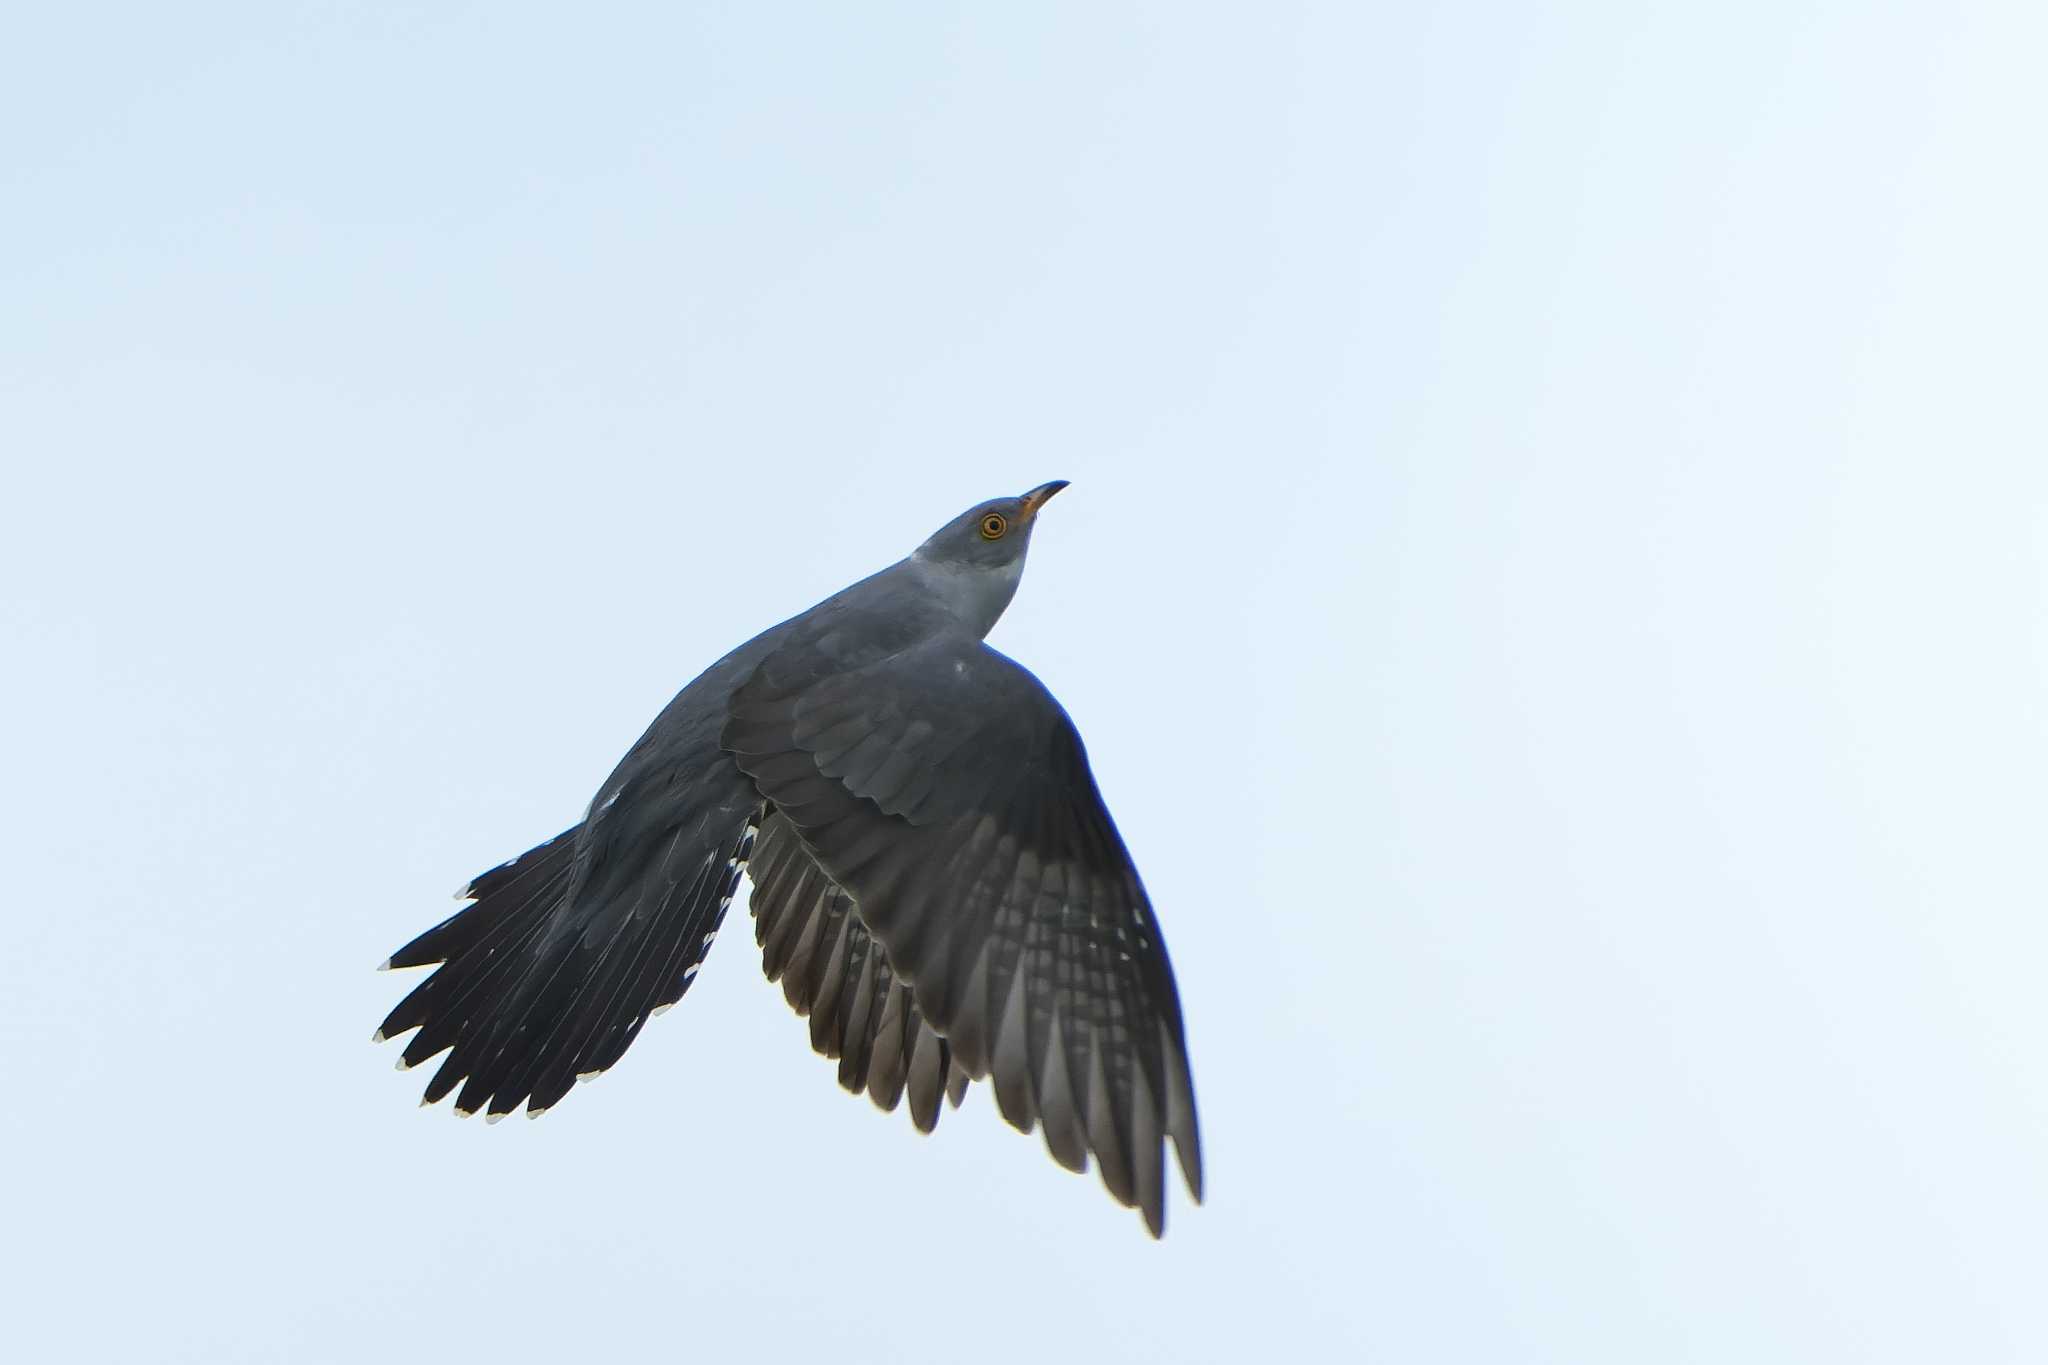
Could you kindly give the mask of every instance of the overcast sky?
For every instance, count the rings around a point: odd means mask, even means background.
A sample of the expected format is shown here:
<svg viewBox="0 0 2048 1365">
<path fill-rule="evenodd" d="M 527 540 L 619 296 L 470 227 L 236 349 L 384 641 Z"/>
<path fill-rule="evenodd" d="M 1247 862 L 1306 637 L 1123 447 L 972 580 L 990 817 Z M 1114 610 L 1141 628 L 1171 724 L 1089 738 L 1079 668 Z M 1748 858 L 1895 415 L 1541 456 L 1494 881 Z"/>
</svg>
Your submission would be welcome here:
<svg viewBox="0 0 2048 1365">
<path fill-rule="evenodd" d="M 2041 6 L 2024 3 L 1101 4 L 365 7 L 18 5 L 0 29 L 0 807 L 7 1337 L 21 1360 L 1239 1360 L 1306 1351 L 1404 1363 L 2048 1360 L 2048 1005 L 2043 1004 L 2048 528 Z M 900 555 L 967 504 L 1070 478 L 1041 524 L 1022 591 L 992 640 L 1043 676 L 1077 720 L 1174 950 L 1205 1131 L 1209 1203 L 1174 1198 L 1166 1240 L 1003 1125 L 983 1092 L 928 1139 L 838 1090 L 735 919 L 688 1000 L 543 1123 L 459 1124 L 366 1040 L 406 982 L 370 970 L 472 874 L 564 828 L 667 696 L 730 646 Z"/>
</svg>

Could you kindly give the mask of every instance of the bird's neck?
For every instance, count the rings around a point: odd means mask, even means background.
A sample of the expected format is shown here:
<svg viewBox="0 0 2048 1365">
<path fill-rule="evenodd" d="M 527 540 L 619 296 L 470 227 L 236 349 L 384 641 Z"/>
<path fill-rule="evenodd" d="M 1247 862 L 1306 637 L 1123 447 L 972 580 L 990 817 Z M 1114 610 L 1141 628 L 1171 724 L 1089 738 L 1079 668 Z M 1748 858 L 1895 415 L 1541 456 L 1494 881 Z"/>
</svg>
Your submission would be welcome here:
<svg viewBox="0 0 2048 1365">
<path fill-rule="evenodd" d="M 1021 578 L 1022 559 L 999 568 L 987 569 L 928 559 L 919 554 L 901 562 L 907 574 L 942 604 L 945 610 L 976 636 L 985 638 L 1013 599 Z"/>
</svg>

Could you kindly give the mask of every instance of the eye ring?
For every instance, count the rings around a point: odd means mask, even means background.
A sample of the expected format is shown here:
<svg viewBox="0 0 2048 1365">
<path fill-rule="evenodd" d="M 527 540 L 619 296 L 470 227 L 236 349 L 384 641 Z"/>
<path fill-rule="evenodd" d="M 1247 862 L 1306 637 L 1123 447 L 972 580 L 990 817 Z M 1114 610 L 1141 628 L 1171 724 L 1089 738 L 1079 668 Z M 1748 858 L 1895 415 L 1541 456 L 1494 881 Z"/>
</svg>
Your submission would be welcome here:
<svg viewBox="0 0 2048 1365">
<path fill-rule="evenodd" d="M 1006 533 L 1008 526 L 1008 519 L 998 512 L 989 512 L 979 521 L 979 532 L 984 539 L 992 541 L 999 539 Z"/>
</svg>

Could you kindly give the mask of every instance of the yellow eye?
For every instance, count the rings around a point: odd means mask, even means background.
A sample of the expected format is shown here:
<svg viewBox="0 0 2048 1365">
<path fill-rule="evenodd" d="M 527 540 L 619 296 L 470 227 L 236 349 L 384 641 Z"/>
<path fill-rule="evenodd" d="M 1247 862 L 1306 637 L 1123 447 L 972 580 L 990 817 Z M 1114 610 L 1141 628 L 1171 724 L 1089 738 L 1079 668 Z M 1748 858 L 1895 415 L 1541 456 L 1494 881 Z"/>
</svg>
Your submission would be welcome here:
<svg viewBox="0 0 2048 1365">
<path fill-rule="evenodd" d="M 1008 524 L 1007 519 L 1000 513 L 990 512 L 983 517 L 979 525 L 980 533 L 984 539 L 993 541 L 1001 538 L 1006 532 Z"/>
</svg>

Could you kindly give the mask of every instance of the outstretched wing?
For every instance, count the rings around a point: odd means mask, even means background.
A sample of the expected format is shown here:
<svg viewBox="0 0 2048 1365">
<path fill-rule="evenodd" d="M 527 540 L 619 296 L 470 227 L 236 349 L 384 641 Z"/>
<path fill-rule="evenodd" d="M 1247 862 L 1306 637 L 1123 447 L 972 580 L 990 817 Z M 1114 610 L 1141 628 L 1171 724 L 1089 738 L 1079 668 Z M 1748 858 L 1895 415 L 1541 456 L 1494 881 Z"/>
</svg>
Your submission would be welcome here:
<svg viewBox="0 0 2048 1365">
<path fill-rule="evenodd" d="M 895 978 L 884 952 L 855 913 L 850 898 L 820 870 L 785 817 L 773 811 L 763 818 L 750 871 L 754 886 L 751 906 L 767 979 L 781 982 L 786 998 L 799 1015 L 809 1017 L 813 1050 L 838 1061 L 839 1084 L 853 1093 L 865 1092 L 883 1110 L 893 1110 L 908 1089 L 912 1123 L 927 1134 L 937 1125 L 942 1095 L 958 1106 L 970 1078 L 952 1058 L 949 1046 L 924 1020 L 907 985 Z"/>
<path fill-rule="evenodd" d="M 1201 1195 L 1199 1140 L 1181 1016 L 1169 961 L 1142 884 L 1092 778 L 1080 738 L 1063 710 L 1029 671 L 970 637 L 941 636 L 853 668 L 832 655 L 829 634 L 818 644 L 799 639 L 772 654 L 735 693 L 720 742 L 793 827 L 824 874 L 845 891 L 921 1010 L 972 1077 L 991 1077 L 1001 1113 L 1021 1131 L 1041 1127 L 1054 1158 L 1077 1172 L 1093 1157 L 1111 1194 L 1142 1211 L 1155 1236 L 1164 1228 L 1163 1143 L 1170 1136 L 1192 1195 Z"/>
</svg>

